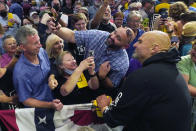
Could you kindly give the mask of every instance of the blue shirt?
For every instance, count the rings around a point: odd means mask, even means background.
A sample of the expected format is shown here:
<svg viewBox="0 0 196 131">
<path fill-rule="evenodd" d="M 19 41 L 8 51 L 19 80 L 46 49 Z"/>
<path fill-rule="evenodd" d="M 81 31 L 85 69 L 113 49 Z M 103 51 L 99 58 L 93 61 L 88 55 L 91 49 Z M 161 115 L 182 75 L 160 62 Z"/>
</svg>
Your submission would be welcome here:
<svg viewBox="0 0 196 131">
<path fill-rule="evenodd" d="M 95 69 L 96 73 L 99 69 L 100 65 L 106 61 L 109 61 L 110 63 L 111 69 L 108 75 L 108 76 L 112 82 L 114 87 L 117 87 L 119 84 L 121 80 L 125 75 L 127 71 L 129 66 L 129 62 L 127 54 L 125 50 L 123 49 L 122 49 L 115 51 L 108 49 L 108 47 L 106 44 L 107 39 L 110 33 L 104 31 L 96 30 L 89 30 L 87 31 L 76 31 L 75 34 L 75 38 L 77 46 L 84 46 L 86 51 L 84 55 L 85 58 L 89 57 L 88 56 L 88 51 L 90 50 L 94 50 Z"/>
<path fill-rule="evenodd" d="M 186 44 L 182 46 L 181 55 L 182 56 L 188 55 L 190 51 L 192 48 L 192 44 L 190 43 L 188 44 Z"/>
<path fill-rule="evenodd" d="M 123 24 L 125 24 L 126 26 L 127 22 L 127 18 L 130 12 L 130 10 L 127 10 L 123 12 L 124 15 Z"/>
<path fill-rule="evenodd" d="M 144 32 L 143 30 L 138 29 L 138 31 L 137 35 L 134 40 L 130 43 L 130 47 L 127 49 L 126 49 L 129 59 L 131 58 L 133 53 L 135 49 L 133 46 L 138 40 L 139 38 Z"/>
<path fill-rule="evenodd" d="M 21 5 L 17 3 L 12 3 L 10 7 L 9 8 L 9 12 L 15 14 L 22 20 L 23 16 L 23 9 Z"/>
<path fill-rule="evenodd" d="M 40 50 L 38 56 L 39 60 L 39 64 L 36 65 L 31 63 L 26 57 L 22 54 L 15 66 L 13 74 L 13 78 L 14 86 L 17 92 L 19 99 L 20 102 L 24 102 L 25 100 L 29 98 L 33 98 L 42 101 L 52 101 L 53 98 L 52 97 L 51 91 L 48 85 L 48 78 L 50 70 L 50 65 L 48 57 L 46 53 L 43 48 L 40 48 Z"/>
<path fill-rule="evenodd" d="M 0 55 L 1 55 L 6 52 L 4 50 L 3 47 L 3 40 L 4 39 L 0 38 Z"/>
</svg>

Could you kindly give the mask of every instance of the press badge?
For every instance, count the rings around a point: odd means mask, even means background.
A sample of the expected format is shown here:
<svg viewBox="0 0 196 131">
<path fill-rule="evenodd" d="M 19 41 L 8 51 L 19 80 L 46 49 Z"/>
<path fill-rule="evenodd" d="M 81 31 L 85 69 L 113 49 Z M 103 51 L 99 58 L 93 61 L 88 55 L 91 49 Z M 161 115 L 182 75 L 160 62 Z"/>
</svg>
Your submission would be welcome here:
<svg viewBox="0 0 196 131">
<path fill-rule="evenodd" d="M 88 85 L 88 83 L 83 73 L 82 73 L 77 83 L 77 85 L 79 89 L 82 88 L 89 86 Z"/>
</svg>

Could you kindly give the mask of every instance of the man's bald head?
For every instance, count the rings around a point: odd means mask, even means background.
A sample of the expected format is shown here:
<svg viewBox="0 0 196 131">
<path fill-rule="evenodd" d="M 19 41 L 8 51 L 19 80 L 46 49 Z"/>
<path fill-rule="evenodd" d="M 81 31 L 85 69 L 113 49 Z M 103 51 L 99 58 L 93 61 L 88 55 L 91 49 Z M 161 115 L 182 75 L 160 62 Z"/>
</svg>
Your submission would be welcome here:
<svg viewBox="0 0 196 131">
<path fill-rule="evenodd" d="M 169 36 L 165 33 L 160 31 L 150 31 L 145 33 L 138 39 L 137 43 L 134 44 L 135 49 L 136 47 L 133 57 L 136 58 L 142 63 L 147 59 L 156 54 L 161 52 L 168 51 L 170 49 L 170 45 L 171 45 Z"/>
<path fill-rule="evenodd" d="M 150 43 L 152 47 L 157 46 L 155 45 L 159 46 L 159 50 L 162 51 L 166 51 L 170 49 L 171 43 L 170 39 L 167 33 L 160 31 L 154 30 L 156 31 L 150 31 L 145 33 L 144 36 L 149 38 L 149 45 Z"/>
</svg>

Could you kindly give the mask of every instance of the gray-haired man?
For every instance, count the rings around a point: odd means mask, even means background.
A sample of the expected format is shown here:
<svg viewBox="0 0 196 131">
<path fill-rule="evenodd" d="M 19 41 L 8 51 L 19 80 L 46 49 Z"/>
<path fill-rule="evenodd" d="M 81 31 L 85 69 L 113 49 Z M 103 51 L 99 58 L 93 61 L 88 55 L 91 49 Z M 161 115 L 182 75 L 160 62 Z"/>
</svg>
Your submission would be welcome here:
<svg viewBox="0 0 196 131">
<path fill-rule="evenodd" d="M 57 110 L 61 110 L 63 106 L 59 99 L 53 100 L 53 99 L 50 88 L 48 86 L 48 78 L 50 69 L 50 65 L 48 57 L 46 53 L 42 47 L 40 43 L 40 40 L 38 34 L 36 30 L 30 26 L 24 26 L 18 29 L 16 36 L 17 40 L 17 41 L 21 48 L 23 49 L 23 53 L 15 66 L 13 76 L 14 86 L 16 89 L 17 93 L 19 97 L 19 101 L 23 103 L 25 106 L 29 107 L 48 108 L 52 108 Z"/>
</svg>

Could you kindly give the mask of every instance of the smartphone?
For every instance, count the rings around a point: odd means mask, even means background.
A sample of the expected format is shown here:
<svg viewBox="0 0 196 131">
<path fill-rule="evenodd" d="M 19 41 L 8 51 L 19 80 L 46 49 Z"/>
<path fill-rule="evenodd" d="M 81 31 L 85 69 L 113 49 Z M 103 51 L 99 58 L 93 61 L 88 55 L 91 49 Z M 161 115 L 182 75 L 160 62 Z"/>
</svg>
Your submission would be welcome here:
<svg viewBox="0 0 196 131">
<path fill-rule="evenodd" d="M 89 50 L 88 53 L 88 57 L 94 57 L 94 50 Z"/>
<path fill-rule="evenodd" d="M 161 13 L 161 18 L 163 19 L 167 19 L 168 17 L 168 12 L 165 11 Z"/>
<path fill-rule="evenodd" d="M 62 13 L 59 13 L 57 18 L 55 19 L 57 20 L 54 20 L 55 25 L 57 26 L 60 19 L 62 15 Z"/>
<path fill-rule="evenodd" d="M 179 41 L 178 37 L 176 36 L 172 36 L 171 39 L 171 43 L 178 43 Z"/>
</svg>

